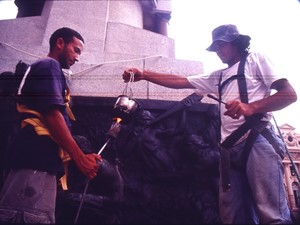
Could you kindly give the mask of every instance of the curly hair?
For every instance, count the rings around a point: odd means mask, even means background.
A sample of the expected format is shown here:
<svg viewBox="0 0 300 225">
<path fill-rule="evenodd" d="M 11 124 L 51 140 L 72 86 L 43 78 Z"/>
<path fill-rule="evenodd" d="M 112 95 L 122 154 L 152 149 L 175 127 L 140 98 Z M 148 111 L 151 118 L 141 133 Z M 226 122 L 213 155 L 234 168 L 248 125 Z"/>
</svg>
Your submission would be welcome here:
<svg viewBox="0 0 300 225">
<path fill-rule="evenodd" d="M 239 37 L 235 39 L 232 43 L 236 46 L 237 46 L 237 47 L 242 54 L 248 53 L 250 48 L 250 43 L 251 37 L 250 37 L 246 35 L 240 35 Z"/>
<path fill-rule="evenodd" d="M 51 36 L 49 40 L 50 48 L 50 52 L 54 49 L 56 42 L 58 38 L 63 38 L 64 42 L 67 44 L 71 42 L 74 36 L 75 37 L 79 39 L 84 43 L 84 40 L 82 36 L 76 31 L 70 28 L 66 27 L 62 27 L 62 28 L 56 30 Z"/>
</svg>

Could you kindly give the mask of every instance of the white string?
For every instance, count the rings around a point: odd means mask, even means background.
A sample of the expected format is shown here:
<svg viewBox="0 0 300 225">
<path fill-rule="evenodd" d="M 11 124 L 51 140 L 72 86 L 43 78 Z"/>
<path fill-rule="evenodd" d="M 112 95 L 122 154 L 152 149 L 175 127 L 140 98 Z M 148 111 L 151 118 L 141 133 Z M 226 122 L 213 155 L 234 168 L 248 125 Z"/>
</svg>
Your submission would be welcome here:
<svg viewBox="0 0 300 225">
<path fill-rule="evenodd" d="M 100 64 L 98 64 L 94 66 L 78 72 L 73 74 L 73 76 L 76 75 L 80 74 L 89 70 L 91 70 L 106 64 L 121 63 L 126 62 L 130 62 L 142 60 L 153 58 L 159 58 L 163 56 L 160 55 L 153 55 L 155 56 L 151 56 L 139 58 L 133 59 L 129 59 L 114 61 L 104 62 Z"/>
<path fill-rule="evenodd" d="M 134 82 L 134 78 L 135 74 L 131 71 L 130 72 L 130 77 L 129 82 Z"/>
<path fill-rule="evenodd" d="M 6 46 L 18 51 L 25 54 L 38 58 L 44 58 L 41 56 L 35 55 L 24 51 L 13 46 L 3 42 L 0 42 L 0 44 L 6 45 Z"/>
<path fill-rule="evenodd" d="M 135 75 L 132 71 L 128 72 L 130 73 L 130 77 L 128 82 L 126 83 L 125 88 L 123 91 L 123 95 L 128 95 L 128 89 L 130 92 L 129 97 L 132 97 L 133 95 L 132 89 L 129 87 L 129 83 L 132 82 L 134 82 L 134 75 Z"/>
<path fill-rule="evenodd" d="M 96 68 L 106 64 L 112 64 L 117 63 L 130 62 L 142 60 L 154 58 L 160 58 L 163 56 L 161 55 L 155 55 L 151 56 L 143 57 L 141 58 L 129 59 L 114 61 L 103 62 L 103 63 L 95 65 L 95 66 L 85 69 L 76 73 L 73 73 L 72 76 L 77 75 Z M 44 58 L 41 56 L 35 55 L 22 50 L 15 47 L 11 45 L 0 41 L 0 44 L 2 44 L 15 50 L 28 55 L 38 58 Z"/>
</svg>

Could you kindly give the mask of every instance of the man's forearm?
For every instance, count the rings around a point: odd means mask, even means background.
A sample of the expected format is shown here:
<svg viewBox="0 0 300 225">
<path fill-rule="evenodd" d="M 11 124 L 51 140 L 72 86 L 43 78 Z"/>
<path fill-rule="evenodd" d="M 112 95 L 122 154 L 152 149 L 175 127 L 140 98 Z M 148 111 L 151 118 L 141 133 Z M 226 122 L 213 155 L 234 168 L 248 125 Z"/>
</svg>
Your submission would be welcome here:
<svg viewBox="0 0 300 225">
<path fill-rule="evenodd" d="M 60 147 L 70 154 L 72 158 L 77 159 L 81 158 L 84 153 L 82 152 L 76 142 L 73 138 L 71 133 L 68 128 L 62 115 L 59 110 L 54 109 L 50 110 L 45 114 L 44 115 L 45 123 L 51 134 Z"/>
<path fill-rule="evenodd" d="M 142 75 L 143 80 L 144 80 L 163 86 L 170 88 L 179 89 L 189 88 L 193 88 L 193 86 L 188 82 L 187 78 L 182 76 L 171 74 L 166 74 L 158 73 L 147 70 L 143 70 Z"/>
<path fill-rule="evenodd" d="M 278 91 L 274 94 L 260 101 L 253 103 L 256 109 L 256 111 L 261 112 L 267 112 L 276 111 L 280 110 L 297 101 L 297 95 L 294 89 L 293 88 L 286 79 L 280 79 L 282 80 L 278 80 L 273 83 L 271 88 L 272 88 Z"/>
<path fill-rule="evenodd" d="M 292 96 L 287 93 L 283 93 L 277 92 L 277 93 L 259 101 L 251 103 L 252 107 L 254 107 L 255 114 L 256 113 L 258 113 L 263 112 L 261 113 L 268 112 L 277 111 L 282 109 L 288 106 L 297 100 L 293 94 Z"/>
</svg>

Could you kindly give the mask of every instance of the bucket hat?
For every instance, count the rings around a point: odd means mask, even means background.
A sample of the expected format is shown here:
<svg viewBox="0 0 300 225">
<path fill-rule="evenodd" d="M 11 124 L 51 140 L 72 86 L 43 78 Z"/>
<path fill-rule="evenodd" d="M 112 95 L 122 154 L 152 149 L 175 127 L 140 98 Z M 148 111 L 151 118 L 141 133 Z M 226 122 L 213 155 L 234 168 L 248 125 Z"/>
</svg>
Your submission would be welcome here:
<svg viewBox="0 0 300 225">
<path fill-rule="evenodd" d="M 232 42 L 233 41 L 239 37 L 243 39 L 250 39 L 250 36 L 240 34 L 236 26 L 237 25 L 229 24 L 224 24 L 226 25 L 222 25 L 216 28 L 212 31 L 212 44 L 205 50 L 210 51 L 215 51 L 215 42 L 218 41 Z"/>
</svg>

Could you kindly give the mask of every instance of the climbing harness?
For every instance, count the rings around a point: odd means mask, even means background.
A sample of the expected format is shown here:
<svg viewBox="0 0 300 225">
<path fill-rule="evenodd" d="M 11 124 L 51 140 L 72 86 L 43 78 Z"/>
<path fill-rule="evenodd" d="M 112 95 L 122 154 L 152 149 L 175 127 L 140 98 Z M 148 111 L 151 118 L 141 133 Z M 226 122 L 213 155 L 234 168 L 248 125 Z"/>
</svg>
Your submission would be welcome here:
<svg viewBox="0 0 300 225">
<path fill-rule="evenodd" d="M 231 187 L 230 178 L 230 168 L 236 168 L 236 165 L 230 163 L 230 153 L 228 149 L 234 145 L 240 138 L 248 132 L 248 136 L 245 143 L 245 146 L 242 158 L 244 167 L 243 170 L 246 166 L 247 160 L 253 145 L 257 138 L 259 134 L 263 135 L 269 142 L 273 147 L 278 154 L 280 152 L 273 136 L 269 128 L 267 128 L 269 121 L 264 121 L 260 120 L 266 115 L 263 113 L 258 113 L 251 116 L 245 118 L 245 122 L 239 127 L 221 143 L 219 145 L 220 149 L 221 161 L 222 187 L 224 192 L 230 191 Z M 239 65 L 237 75 L 232 76 L 223 82 L 222 81 L 222 76 L 220 76 L 218 87 L 219 97 L 219 109 L 222 102 L 222 90 L 227 84 L 236 79 L 238 83 L 238 85 L 241 102 L 248 103 L 248 98 L 247 87 L 244 70 L 247 57 L 249 53 L 248 53 L 242 57 Z"/>
</svg>

